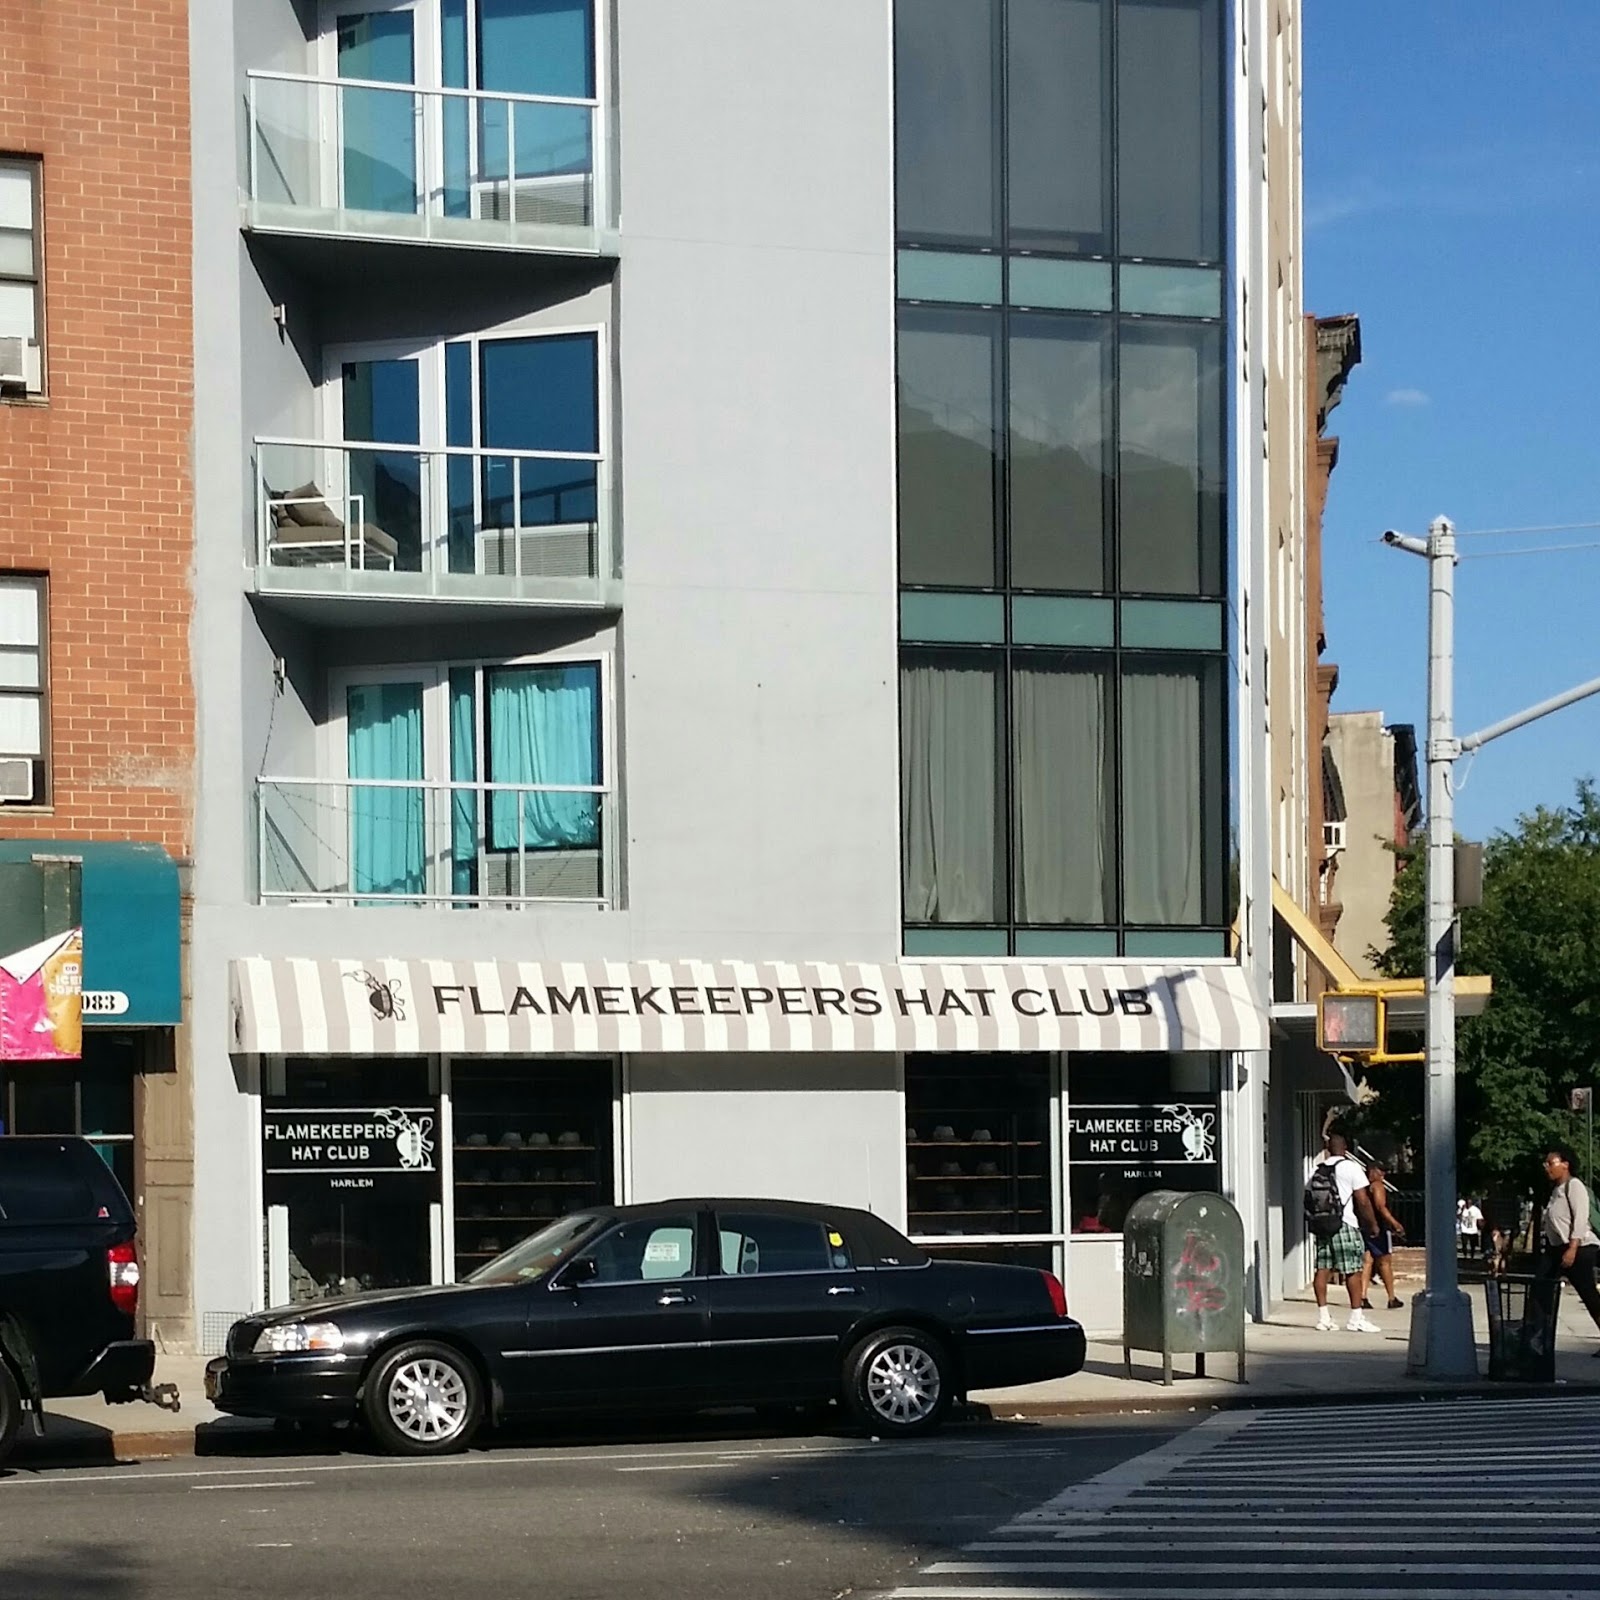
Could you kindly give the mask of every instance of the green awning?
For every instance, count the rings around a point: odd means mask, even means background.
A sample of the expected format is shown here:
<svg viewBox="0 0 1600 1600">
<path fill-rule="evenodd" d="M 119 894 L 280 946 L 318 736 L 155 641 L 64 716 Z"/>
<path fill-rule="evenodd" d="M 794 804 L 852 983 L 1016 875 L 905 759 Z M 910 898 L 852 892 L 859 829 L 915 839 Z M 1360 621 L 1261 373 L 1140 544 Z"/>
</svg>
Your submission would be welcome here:
<svg viewBox="0 0 1600 1600">
<path fill-rule="evenodd" d="M 177 865 L 161 846 L 142 842 L 14 839 L 0 841 L 0 864 L 81 864 L 81 919 L 84 931 L 84 1022 L 86 1026 L 174 1025 L 182 1021 L 179 928 L 179 890 Z M 30 909 L 11 906 L 10 922 Z M 40 903 L 41 935 L 48 909 Z M 41 884 L 52 874 L 40 873 Z"/>
</svg>

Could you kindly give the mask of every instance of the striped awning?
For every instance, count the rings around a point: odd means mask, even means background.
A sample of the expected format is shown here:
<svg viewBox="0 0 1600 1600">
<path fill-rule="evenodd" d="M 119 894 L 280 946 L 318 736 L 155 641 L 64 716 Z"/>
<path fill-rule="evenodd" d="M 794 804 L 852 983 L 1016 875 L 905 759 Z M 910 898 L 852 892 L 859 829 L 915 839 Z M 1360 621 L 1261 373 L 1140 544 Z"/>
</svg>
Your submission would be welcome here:
<svg viewBox="0 0 1600 1600">
<path fill-rule="evenodd" d="M 879 965 L 742 962 L 527 963 L 368 959 L 247 958 L 231 964 L 236 1049 L 244 1053 L 358 1055 L 448 1054 L 475 1055 L 749 1052 L 954 1052 L 1266 1050 L 1268 1020 L 1242 969 L 1235 964 L 1077 965 L 1025 963 Z"/>
</svg>

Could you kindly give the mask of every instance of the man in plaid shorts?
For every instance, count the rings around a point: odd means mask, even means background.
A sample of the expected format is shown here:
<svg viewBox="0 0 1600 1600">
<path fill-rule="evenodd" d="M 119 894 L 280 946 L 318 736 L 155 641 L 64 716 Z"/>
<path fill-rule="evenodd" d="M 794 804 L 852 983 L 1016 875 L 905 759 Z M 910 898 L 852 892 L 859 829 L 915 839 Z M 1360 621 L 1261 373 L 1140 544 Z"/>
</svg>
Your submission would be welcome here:
<svg viewBox="0 0 1600 1600">
<path fill-rule="evenodd" d="M 1376 1232 L 1377 1223 L 1365 1168 L 1350 1155 L 1347 1137 L 1339 1127 L 1330 1127 L 1317 1166 L 1331 1166 L 1342 1206 L 1342 1228 L 1331 1236 L 1316 1238 L 1314 1291 L 1319 1310 L 1317 1326 L 1320 1331 L 1336 1331 L 1336 1322 L 1327 1303 L 1329 1278 L 1336 1274 L 1344 1280 L 1351 1309 L 1346 1331 L 1379 1332 L 1381 1328 L 1362 1311 L 1365 1236 Z"/>
</svg>

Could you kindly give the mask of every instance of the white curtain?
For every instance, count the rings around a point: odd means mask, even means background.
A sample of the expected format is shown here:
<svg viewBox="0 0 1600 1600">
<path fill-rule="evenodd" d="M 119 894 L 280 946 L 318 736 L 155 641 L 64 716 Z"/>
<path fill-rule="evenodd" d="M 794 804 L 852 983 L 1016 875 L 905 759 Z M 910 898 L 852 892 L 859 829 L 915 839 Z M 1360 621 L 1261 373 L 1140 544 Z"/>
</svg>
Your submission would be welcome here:
<svg viewBox="0 0 1600 1600">
<path fill-rule="evenodd" d="M 1100 672 L 1021 669 L 1013 680 L 1019 847 L 1017 895 L 1019 920 L 1035 924 L 1102 923 L 1110 920 L 1106 902 L 1106 867 L 1109 854 L 1105 721 L 1105 680 Z"/>
<path fill-rule="evenodd" d="M 1194 673 L 1171 671 L 1126 672 L 1122 689 L 1124 916 L 1127 923 L 1191 927 L 1202 922 L 1200 706 L 1200 679 Z"/>
<path fill-rule="evenodd" d="M 984 923 L 1000 920 L 997 889 L 999 856 L 996 821 L 996 693 L 994 673 L 983 669 L 915 664 L 902 667 L 902 842 L 905 913 L 908 922 Z"/>
</svg>

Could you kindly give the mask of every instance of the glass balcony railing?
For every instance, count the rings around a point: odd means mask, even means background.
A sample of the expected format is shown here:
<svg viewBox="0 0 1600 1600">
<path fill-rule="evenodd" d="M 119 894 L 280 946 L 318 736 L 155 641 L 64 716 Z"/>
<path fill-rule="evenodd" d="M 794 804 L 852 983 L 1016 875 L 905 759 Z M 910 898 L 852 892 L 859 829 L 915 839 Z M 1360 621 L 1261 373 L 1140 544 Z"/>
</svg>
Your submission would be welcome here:
<svg viewBox="0 0 1600 1600">
<path fill-rule="evenodd" d="M 258 782 L 260 900 L 265 902 L 515 909 L 545 902 L 569 902 L 605 908 L 611 904 L 612 816 L 609 793 L 600 787 L 364 779 L 262 778 Z"/>
<path fill-rule="evenodd" d="M 251 226 L 273 230 L 597 254 L 600 231 L 612 225 L 604 195 L 603 120 L 598 100 L 427 88 L 369 80 L 251 71 L 247 76 L 248 194 Z"/>
<path fill-rule="evenodd" d="M 259 589 L 280 593 L 601 604 L 612 574 L 608 463 L 600 454 L 457 448 L 428 449 L 377 442 L 258 438 L 255 442 L 255 561 Z"/>
</svg>

